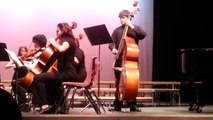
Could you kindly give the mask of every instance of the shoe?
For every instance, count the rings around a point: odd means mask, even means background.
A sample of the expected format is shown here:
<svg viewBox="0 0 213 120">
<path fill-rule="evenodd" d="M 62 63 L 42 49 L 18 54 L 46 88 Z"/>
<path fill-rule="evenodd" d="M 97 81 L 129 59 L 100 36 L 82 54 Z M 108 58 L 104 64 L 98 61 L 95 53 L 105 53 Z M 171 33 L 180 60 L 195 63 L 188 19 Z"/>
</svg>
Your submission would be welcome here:
<svg viewBox="0 0 213 120">
<path fill-rule="evenodd" d="M 119 105 L 114 105 L 114 108 L 109 109 L 109 111 L 117 111 L 121 112 L 121 106 Z"/>
<path fill-rule="evenodd" d="M 109 109 L 109 111 L 121 111 L 121 107 L 123 104 L 123 102 L 118 100 L 119 99 L 116 99 L 113 104 L 114 108 Z"/>
<path fill-rule="evenodd" d="M 189 106 L 188 111 L 194 111 L 196 109 L 194 107 L 190 107 Z"/>
<path fill-rule="evenodd" d="M 52 109 L 51 108 L 53 107 L 48 105 L 47 107 L 43 108 L 41 107 L 39 111 L 37 111 L 41 114 L 52 114 Z"/>
<path fill-rule="evenodd" d="M 119 111 L 120 112 L 121 111 L 121 107 L 117 106 L 116 106 L 113 108 L 109 109 L 109 111 Z"/>
<path fill-rule="evenodd" d="M 130 107 L 130 111 L 137 112 L 142 112 L 140 111 L 142 110 L 137 107 Z"/>
<path fill-rule="evenodd" d="M 31 110 L 31 109 L 30 105 L 26 104 L 22 104 L 20 107 L 20 111 L 25 112 L 30 112 Z"/>
</svg>

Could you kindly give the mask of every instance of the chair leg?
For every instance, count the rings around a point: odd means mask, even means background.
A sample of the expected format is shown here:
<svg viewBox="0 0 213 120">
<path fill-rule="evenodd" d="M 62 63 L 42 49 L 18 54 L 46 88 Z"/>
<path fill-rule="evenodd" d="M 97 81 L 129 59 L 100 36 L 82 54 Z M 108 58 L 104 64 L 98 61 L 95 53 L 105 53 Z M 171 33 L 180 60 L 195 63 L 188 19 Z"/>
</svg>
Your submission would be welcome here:
<svg viewBox="0 0 213 120">
<path fill-rule="evenodd" d="M 95 97 L 97 104 L 101 107 L 104 112 L 106 112 L 105 107 L 104 109 L 104 105 L 105 103 L 96 95 L 95 91 L 92 90 L 90 93 Z"/>
<path fill-rule="evenodd" d="M 85 99 L 86 106 L 82 109 L 79 111 L 82 112 L 87 108 L 90 106 L 91 106 L 91 104 L 88 98 L 86 93 L 83 89 L 82 87 L 82 89 L 83 95 Z"/>
<path fill-rule="evenodd" d="M 64 112 L 62 113 L 66 112 L 66 108 L 67 109 L 65 104 L 71 89 L 69 88 L 68 87 L 66 91 L 66 88 L 63 88 L 62 94 L 60 99 L 59 102 L 56 107 L 55 114 L 62 112 Z"/>
<path fill-rule="evenodd" d="M 88 99 L 90 103 L 94 109 L 97 114 L 101 114 L 100 108 L 98 104 L 96 104 L 96 102 L 93 98 L 88 89 L 84 88 L 83 89 L 84 93 Z"/>
<path fill-rule="evenodd" d="M 68 113 L 71 106 L 73 109 L 74 105 L 74 97 L 76 93 L 77 88 L 74 88 L 73 91 L 72 96 L 66 107 L 66 112 Z"/>
</svg>

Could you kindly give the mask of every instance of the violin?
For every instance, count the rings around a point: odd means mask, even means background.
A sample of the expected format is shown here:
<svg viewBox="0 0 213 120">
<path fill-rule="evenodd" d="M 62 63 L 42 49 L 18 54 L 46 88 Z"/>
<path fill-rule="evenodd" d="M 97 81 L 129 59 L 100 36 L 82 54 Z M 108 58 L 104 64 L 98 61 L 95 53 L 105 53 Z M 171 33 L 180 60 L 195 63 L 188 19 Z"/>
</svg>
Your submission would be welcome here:
<svg viewBox="0 0 213 120">
<path fill-rule="evenodd" d="M 35 55 L 39 50 L 33 49 L 31 50 L 23 56 L 26 58 L 31 57 Z"/>
<path fill-rule="evenodd" d="M 28 61 L 32 59 L 30 57 L 34 56 L 39 50 L 33 49 L 31 50 L 24 55 L 25 56 L 21 56 L 18 58 L 22 61 Z"/>
</svg>

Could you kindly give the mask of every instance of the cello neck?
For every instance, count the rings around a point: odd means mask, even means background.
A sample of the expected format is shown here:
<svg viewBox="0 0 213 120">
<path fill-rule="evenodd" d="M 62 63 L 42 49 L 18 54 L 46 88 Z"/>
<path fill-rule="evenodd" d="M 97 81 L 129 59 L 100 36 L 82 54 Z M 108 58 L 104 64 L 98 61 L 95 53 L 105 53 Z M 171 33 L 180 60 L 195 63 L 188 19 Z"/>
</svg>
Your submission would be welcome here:
<svg viewBox="0 0 213 120">
<path fill-rule="evenodd" d="M 124 41 L 126 38 L 127 33 L 129 26 L 127 25 L 125 25 L 124 30 L 122 34 L 122 35 L 118 48 L 118 52 L 116 56 L 116 58 L 117 60 L 122 51 L 124 45 Z"/>
<path fill-rule="evenodd" d="M 122 34 L 122 35 L 118 48 L 118 52 L 115 58 L 118 59 L 123 49 L 124 45 L 124 41 L 126 38 L 129 26 L 126 24 L 125 25 L 124 30 Z M 133 3 L 133 7 L 134 6 L 132 11 L 131 11 L 129 16 L 128 17 L 129 20 L 131 21 L 134 16 L 137 12 L 138 10 L 139 12 L 139 3 L 140 2 L 136 1 Z"/>
</svg>

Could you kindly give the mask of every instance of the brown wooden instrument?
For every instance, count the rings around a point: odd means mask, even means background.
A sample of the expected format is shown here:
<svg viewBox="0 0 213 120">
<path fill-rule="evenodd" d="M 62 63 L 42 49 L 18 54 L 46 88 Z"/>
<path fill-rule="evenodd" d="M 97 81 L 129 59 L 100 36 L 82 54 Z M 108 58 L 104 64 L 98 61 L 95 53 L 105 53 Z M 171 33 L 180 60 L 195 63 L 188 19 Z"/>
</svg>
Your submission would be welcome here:
<svg viewBox="0 0 213 120">
<path fill-rule="evenodd" d="M 57 57 L 56 54 L 54 54 L 55 51 L 53 46 L 50 44 L 49 46 L 45 48 L 45 51 L 44 49 L 38 59 L 38 62 L 33 69 L 29 71 L 26 75 L 26 76 L 21 79 L 22 86 L 26 89 L 28 89 L 31 84 L 32 84 L 34 76 L 36 75 L 34 74 L 39 74 L 45 72 L 53 72 L 57 71 L 57 60 L 56 62 Z M 55 39 L 56 40 L 58 40 L 61 36 L 62 35 L 66 32 L 70 32 L 69 31 L 76 28 L 77 27 L 77 23 L 76 22 L 72 22 L 72 26 L 70 26 L 70 27 L 63 30 Z"/>
<path fill-rule="evenodd" d="M 137 96 L 139 84 L 139 71 L 138 67 L 139 49 L 138 45 L 136 44 L 134 39 L 130 37 L 127 36 L 128 26 L 129 25 L 125 25 L 125 26 L 119 46 L 118 52 L 118 56 L 121 55 L 122 57 L 122 68 L 120 81 L 120 86 L 121 86 L 119 90 L 120 98 L 122 100 L 135 100 Z M 135 9 L 129 17 L 130 21 L 133 14 L 133 13 L 137 13 L 134 11 L 138 10 L 138 2 L 134 2 L 133 7 L 134 5 Z"/>
</svg>

